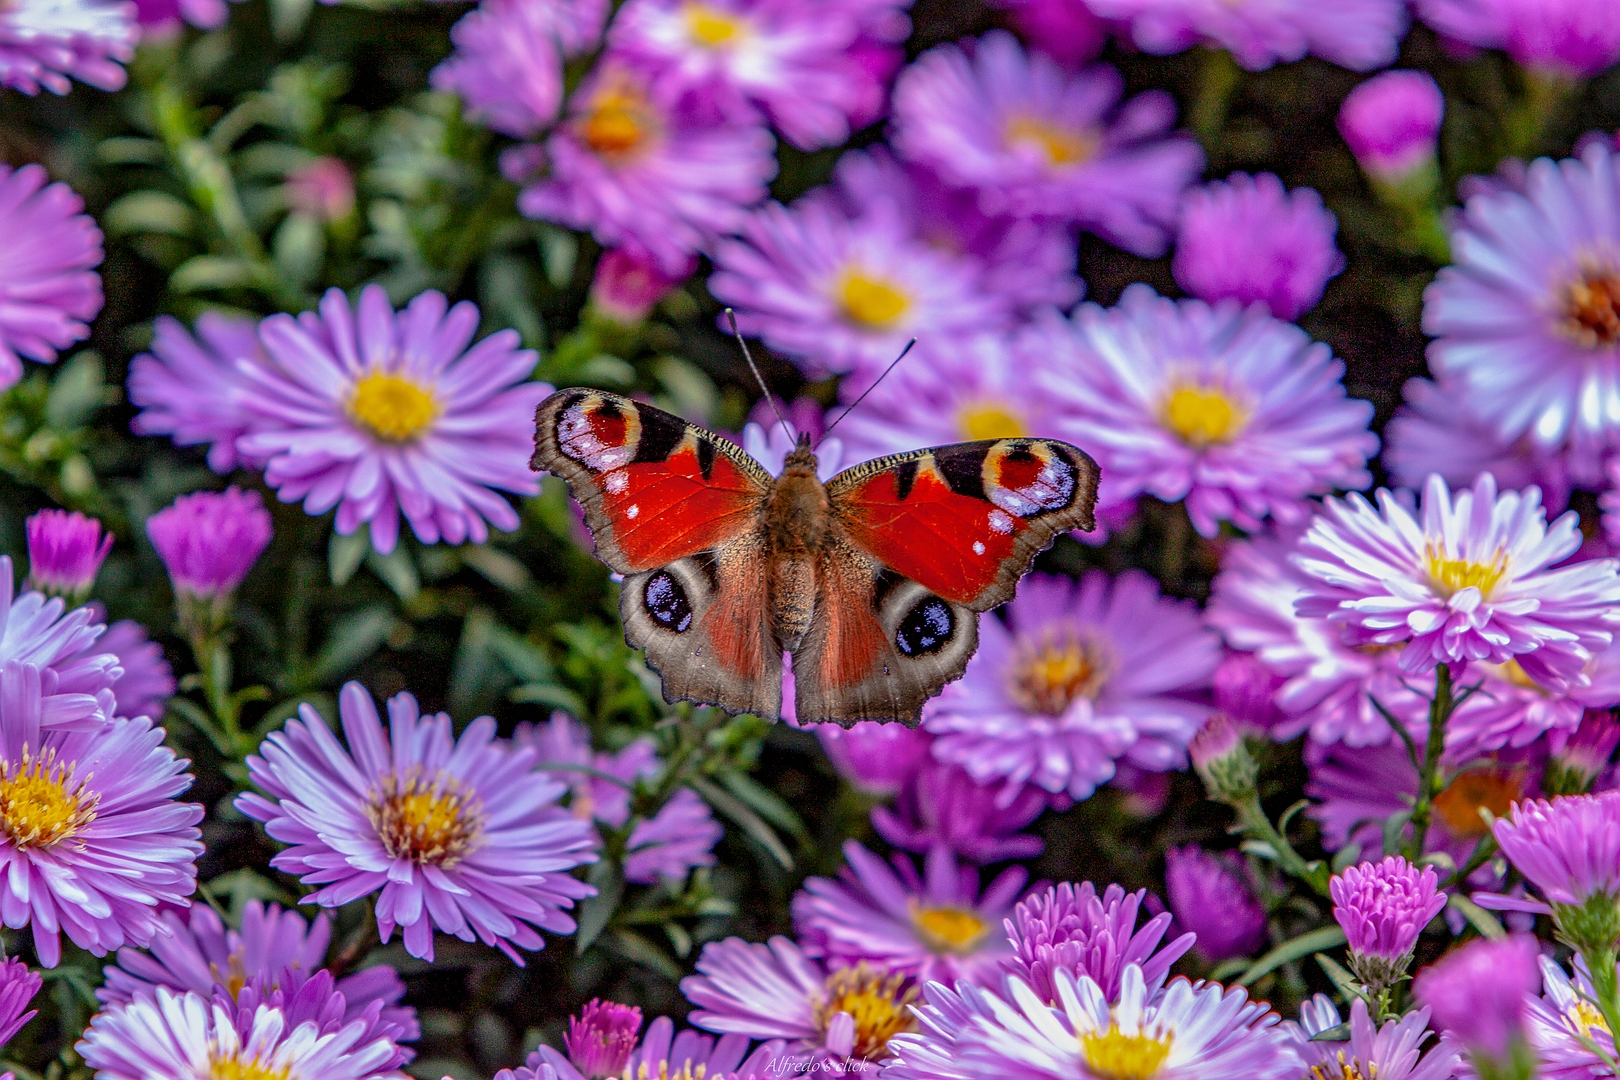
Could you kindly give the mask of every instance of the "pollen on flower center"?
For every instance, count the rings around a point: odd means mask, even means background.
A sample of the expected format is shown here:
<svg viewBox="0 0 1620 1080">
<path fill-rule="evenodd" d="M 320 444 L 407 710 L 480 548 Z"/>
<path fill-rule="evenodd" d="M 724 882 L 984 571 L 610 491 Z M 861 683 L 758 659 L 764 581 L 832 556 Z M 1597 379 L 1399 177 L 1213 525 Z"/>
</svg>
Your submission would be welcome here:
<svg viewBox="0 0 1620 1080">
<path fill-rule="evenodd" d="M 985 937 L 989 928 L 987 923 L 972 912 L 958 907 L 917 907 L 912 911 L 912 919 L 920 934 L 937 952 L 965 953 L 974 949 Z"/>
<path fill-rule="evenodd" d="M 909 1006 L 916 995 L 914 990 L 900 991 L 905 978 L 900 975 L 889 976 L 862 963 L 831 973 L 824 984 L 824 999 L 816 1008 L 814 1016 L 818 1029 L 824 1033 L 834 1016 L 840 1012 L 849 1013 L 855 1025 L 855 1043 L 851 1056 L 868 1060 L 878 1060 L 888 1055 L 888 1042 L 893 1036 L 912 1030 L 913 1022 Z"/>
<path fill-rule="evenodd" d="M 1069 165 L 1086 161 L 1096 150 L 1096 139 L 1088 133 L 1067 130 L 1040 118 L 1025 116 L 1015 116 L 1006 121 L 1004 141 L 1012 148 L 1029 147 L 1041 153 L 1050 165 Z"/>
<path fill-rule="evenodd" d="M 48 751 L 43 757 L 31 759 L 26 753 L 20 763 L 6 765 L 0 775 L 0 830 L 15 848 L 50 848 L 74 836 L 95 819 L 99 796 L 85 791 L 82 783 L 69 790 L 67 767 L 56 764 L 54 752 Z"/>
<path fill-rule="evenodd" d="M 1112 1023 L 1106 1032 L 1081 1035 L 1081 1049 L 1090 1073 L 1106 1080 L 1148 1080 L 1156 1075 L 1171 1051 L 1173 1036 L 1167 1034 L 1161 1038 L 1142 1032 L 1128 1034 Z"/>
<path fill-rule="evenodd" d="M 979 402 L 963 406 L 958 415 L 960 429 L 965 439 L 971 441 L 1023 437 L 1027 432 L 1021 418 L 1006 406 L 992 402 Z"/>
<path fill-rule="evenodd" d="M 1162 419 L 1167 428 L 1188 445 L 1200 449 L 1228 442 L 1242 431 L 1248 417 L 1247 409 L 1219 390 L 1200 386 L 1179 386 L 1165 400 L 1162 407 Z"/>
<path fill-rule="evenodd" d="M 468 853 L 478 836 L 482 816 L 475 798 L 454 789 L 453 782 L 441 776 L 428 780 L 419 775 L 402 782 L 393 777 L 386 777 L 367 812 L 389 857 L 409 859 L 418 864 L 451 865 Z"/>
<path fill-rule="evenodd" d="M 1459 559 L 1449 559 L 1444 544 L 1430 541 L 1426 547 L 1425 560 L 1426 571 L 1435 590 L 1447 599 L 1465 588 L 1477 588 L 1484 597 L 1489 598 L 1493 589 L 1507 572 L 1507 555 L 1499 551 L 1488 564 Z"/>
<path fill-rule="evenodd" d="M 1379 1080 L 1377 1063 L 1368 1062 L 1368 1072 L 1364 1074 L 1361 1070 L 1359 1062 L 1353 1058 L 1347 1058 L 1345 1052 L 1341 1050 L 1337 1054 L 1336 1063 L 1314 1065 L 1304 1080 Z"/>
<path fill-rule="evenodd" d="M 1577 1000 L 1566 1012 L 1566 1020 L 1573 1030 L 1583 1037 L 1591 1038 L 1593 1030 L 1609 1034 L 1609 1028 L 1599 1009 L 1590 1002 Z"/>
<path fill-rule="evenodd" d="M 1008 691 L 1013 700 L 1028 713 L 1060 717 L 1078 697 L 1096 698 L 1107 678 L 1108 666 L 1097 643 L 1084 641 L 1071 630 L 1050 628 L 1038 638 L 1022 638 L 1017 643 L 1008 669 Z"/>
<path fill-rule="evenodd" d="M 594 99 L 591 110 L 579 121 L 577 130 L 584 142 L 599 155 L 613 162 L 625 159 L 645 144 L 653 130 L 654 123 L 643 97 L 630 88 L 616 88 L 600 92 Z"/>
<path fill-rule="evenodd" d="M 742 35 L 745 29 L 744 22 L 734 15 L 722 12 L 701 3 L 689 3 L 683 8 L 688 31 L 693 40 L 706 47 L 713 48 L 729 45 Z"/>
<path fill-rule="evenodd" d="M 1566 287 L 1560 325 L 1564 332 L 1578 343 L 1588 348 L 1607 348 L 1620 342 L 1620 273 L 1613 269 L 1587 270 Z"/>
<path fill-rule="evenodd" d="M 1479 812 L 1482 808 L 1499 817 L 1505 815 L 1522 794 L 1520 778 L 1514 773 L 1484 769 L 1468 771 L 1458 776 L 1433 799 L 1433 807 L 1451 833 L 1460 838 L 1484 836 L 1487 825 Z"/>
<path fill-rule="evenodd" d="M 354 418 L 379 437 L 390 442 L 404 442 L 413 439 L 432 423 L 439 413 L 438 403 L 429 389 L 405 377 L 382 372 L 373 372 L 357 382 L 350 404 L 350 410 Z"/>
<path fill-rule="evenodd" d="M 210 1080 L 287 1080 L 291 1071 L 285 1068 L 277 1069 L 265 1065 L 256 1060 L 243 1061 L 235 1057 L 215 1060 L 210 1065 Z"/>
<path fill-rule="evenodd" d="M 877 277 L 870 277 L 855 270 L 843 274 L 837 289 L 837 299 L 846 319 L 863 327 L 873 329 L 889 329 L 910 309 L 911 299 L 890 281 Z"/>
</svg>

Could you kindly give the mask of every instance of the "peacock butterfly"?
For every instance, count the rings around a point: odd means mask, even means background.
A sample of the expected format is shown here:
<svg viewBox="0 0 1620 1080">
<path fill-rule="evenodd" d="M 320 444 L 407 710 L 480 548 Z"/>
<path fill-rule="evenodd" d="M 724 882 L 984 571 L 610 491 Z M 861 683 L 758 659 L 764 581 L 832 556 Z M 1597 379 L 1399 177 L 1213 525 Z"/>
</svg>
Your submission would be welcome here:
<svg viewBox="0 0 1620 1080">
<path fill-rule="evenodd" d="M 627 640 L 661 676 L 664 696 L 777 718 L 782 714 L 782 653 L 792 654 L 798 719 L 850 725 L 859 720 L 919 722 L 922 704 L 962 674 L 977 645 L 977 615 L 1009 600 L 1037 554 L 1065 530 L 1092 530 L 1099 472 L 1096 462 L 1075 446 L 1049 439 L 1017 438 L 964 443 L 884 457 L 844 470 L 823 485 L 808 438 L 802 435 L 777 478 L 727 440 L 656 408 L 598 390 L 568 389 L 553 394 L 537 409 L 533 469 L 558 474 L 584 509 L 599 558 L 625 577 L 620 605 Z"/>
</svg>

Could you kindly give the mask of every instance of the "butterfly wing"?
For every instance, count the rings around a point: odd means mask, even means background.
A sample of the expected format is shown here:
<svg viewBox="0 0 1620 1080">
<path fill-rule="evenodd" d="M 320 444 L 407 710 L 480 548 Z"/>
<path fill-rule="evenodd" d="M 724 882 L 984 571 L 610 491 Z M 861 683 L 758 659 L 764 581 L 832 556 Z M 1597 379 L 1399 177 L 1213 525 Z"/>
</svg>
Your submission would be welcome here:
<svg viewBox="0 0 1620 1080">
<path fill-rule="evenodd" d="M 774 646 L 768 622 L 762 508 L 772 477 L 738 446 L 656 408 L 598 390 L 572 389 L 555 393 L 537 408 L 533 468 L 559 474 L 582 507 L 601 561 L 625 576 L 620 605 L 628 644 L 646 650 L 649 665 L 661 674 L 665 699 L 717 704 L 733 712 L 780 713 L 780 650 Z"/>
<path fill-rule="evenodd" d="M 817 623 L 793 657 L 800 720 L 896 719 L 916 724 L 923 703 L 963 671 L 977 644 L 977 614 L 1009 600 L 1035 557 L 1063 531 L 1092 528 L 1099 469 L 1080 449 L 1055 440 L 1009 439 L 952 445 L 879 459 L 839 473 L 826 486 L 838 537 L 820 570 Z"/>
</svg>

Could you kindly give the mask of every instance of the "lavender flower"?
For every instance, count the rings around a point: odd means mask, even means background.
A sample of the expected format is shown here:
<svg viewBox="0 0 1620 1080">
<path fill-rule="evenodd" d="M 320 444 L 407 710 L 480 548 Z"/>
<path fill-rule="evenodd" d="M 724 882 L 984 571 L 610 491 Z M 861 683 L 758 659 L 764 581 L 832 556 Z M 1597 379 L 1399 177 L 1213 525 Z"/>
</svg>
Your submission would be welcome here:
<svg viewBox="0 0 1620 1080">
<path fill-rule="evenodd" d="M 60 96 L 71 89 L 70 77 L 109 92 L 123 88 L 128 77 L 122 65 L 132 59 L 139 34 L 135 4 L 119 0 L 19 0 L 0 11 L 0 86 L 36 95 L 42 87 Z M 99 282 L 92 312 L 100 307 Z M 19 269 L 9 259 L 5 260 L 8 270 Z M 99 235 L 97 231 L 97 258 L 88 266 L 99 262 Z M 16 234 L 7 230 L 4 235 L 15 238 Z M 49 252 L 55 259 L 62 252 Z M 21 278 L 32 283 L 37 279 Z"/>
<path fill-rule="evenodd" d="M 244 366 L 263 366 L 270 363 L 258 339 L 256 322 L 206 312 L 197 319 L 195 340 L 177 320 L 164 316 L 156 319 L 150 351 L 132 359 L 127 385 L 130 401 L 141 410 L 130 424 L 133 431 L 143 435 L 169 435 L 178 446 L 209 444 L 208 464 L 217 474 L 228 475 L 240 464 L 258 469 L 264 462 L 239 453 L 237 439 L 253 425 L 243 402 L 247 384 L 241 373 Z"/>
<path fill-rule="evenodd" d="M 780 1041 L 764 1043 L 745 1058 L 750 1040 L 732 1033 L 717 1040 L 689 1029 L 676 1033 L 669 1017 L 658 1017 L 649 1025 L 645 1036 L 637 1046 L 632 1028 L 626 1041 L 620 1038 L 631 1022 L 629 1013 L 635 1013 L 634 1023 L 639 1026 L 639 1010 L 607 1002 L 593 1017 L 591 1023 L 613 1030 L 603 1054 L 590 1053 L 583 1064 L 576 1060 L 572 1048 L 567 1059 L 545 1044 L 529 1056 L 524 1068 L 497 1073 L 495 1080 L 603 1080 L 610 1074 L 587 1071 L 587 1065 L 604 1068 L 623 1053 L 623 1063 L 610 1075 L 631 1080 L 688 1080 L 762 1080 L 785 1071 L 777 1061 L 784 1047 Z"/>
<path fill-rule="evenodd" d="M 1349 943 L 1351 968 L 1363 983 L 1378 992 L 1396 983 L 1410 966 L 1417 939 L 1429 922 L 1446 906 L 1446 894 L 1438 890 L 1438 879 L 1433 867 L 1416 868 L 1399 856 L 1386 856 L 1380 863 L 1366 862 L 1348 868 L 1332 878 L 1329 885 L 1335 919 L 1344 930 Z"/>
<path fill-rule="evenodd" d="M 895 795 L 893 807 L 876 806 L 870 814 L 876 833 L 896 848 L 922 853 L 941 846 L 965 861 L 981 864 L 1036 857 L 1045 848 L 1041 838 L 1020 833 L 1053 803 L 1050 795 L 1035 785 L 1028 785 L 1004 806 L 994 786 L 977 783 L 963 767 L 939 762 L 926 754 L 924 760 L 918 764 Z"/>
<path fill-rule="evenodd" d="M 1513 805 L 1511 817 L 1497 820 L 1493 832 L 1504 855 L 1539 893 L 1544 902 L 1490 894 L 1476 894 L 1476 901 L 1487 907 L 1552 915 L 1558 935 L 1590 959 L 1611 955 L 1620 934 L 1620 789 L 1599 794 L 1568 796 L 1551 800 L 1529 800 Z"/>
<path fill-rule="evenodd" d="M 42 363 L 55 362 L 59 351 L 89 337 L 89 325 L 103 305 L 102 281 L 94 269 L 103 261 L 102 234 L 91 217 L 83 213 L 83 200 L 64 183 L 50 183 L 43 167 L 31 164 L 15 169 L 0 164 L 0 296 L 6 301 L 0 308 L 0 391 L 20 381 L 23 357 Z M 33 17 L 52 19 L 53 0 L 20 0 L 0 11 L 0 85 L 15 85 L 17 53 L 35 51 L 60 55 L 49 39 L 51 31 L 30 27 L 20 42 L 11 36 Z M 81 13 L 75 2 L 60 5 L 69 16 Z M 93 14 L 101 9 L 91 0 L 82 10 Z"/>
<path fill-rule="evenodd" d="M 570 1018 L 564 1040 L 570 1062 L 588 1080 L 600 1080 L 622 1074 L 636 1045 L 642 1018 L 640 1008 L 594 998 L 580 1010 L 578 1015 Z"/>
<path fill-rule="evenodd" d="M 626 880 L 635 883 L 651 883 L 661 881 L 682 882 L 693 868 L 715 866 L 716 858 L 712 851 L 724 833 L 707 803 L 690 788 L 679 788 L 671 795 L 653 817 L 642 820 L 633 827 L 627 839 L 623 872 Z"/>
<path fill-rule="evenodd" d="M 823 749 L 840 775 L 858 789 L 874 795 L 891 796 L 902 790 L 929 758 L 933 739 L 924 731 L 902 725 L 863 721 L 847 729 L 828 724 L 816 725 L 816 733 Z"/>
<path fill-rule="evenodd" d="M 1620 724 L 1609 710 L 1587 709 L 1575 732 L 1550 756 L 1542 782 L 1544 790 L 1551 796 L 1584 794 L 1608 766 L 1620 739 Z"/>
<path fill-rule="evenodd" d="M 1601 8 L 1571 0 L 1417 0 L 1417 16 L 1441 34 L 1456 41 L 1482 48 L 1502 48 L 1517 62 L 1536 71 L 1569 78 L 1592 77 L 1620 59 L 1620 26 Z"/>
<path fill-rule="evenodd" d="M 431 73 L 433 88 L 461 96 L 470 115 L 495 131 L 520 138 L 536 136 L 556 118 L 564 93 L 563 57 L 588 50 L 600 36 L 602 4 L 524 3 L 513 0 L 486 0 L 452 27 L 451 38 L 456 50 Z M 579 8 L 591 7 L 594 18 L 580 18 Z"/>
<path fill-rule="evenodd" d="M 1444 111 L 1444 97 L 1432 76 L 1422 71 L 1386 71 L 1358 85 L 1343 101 L 1337 119 L 1338 130 L 1363 169 L 1378 182 L 1395 185 L 1434 167 L 1437 143 Z"/>
<path fill-rule="evenodd" d="M 1172 268 L 1177 282 L 1186 292 L 1211 303 L 1230 298 L 1246 305 L 1259 300 L 1279 319 L 1294 320 L 1321 300 L 1327 281 L 1343 269 L 1344 260 L 1335 245 L 1336 219 L 1313 189 L 1301 188 L 1289 193 L 1275 175 L 1234 173 L 1226 180 L 1191 189 L 1184 197 Z"/>
<path fill-rule="evenodd" d="M 1477 939 L 1449 953 L 1438 962 L 1418 972 L 1413 984 L 1413 996 L 1431 1011 L 1436 1028 L 1457 1038 L 1465 1045 L 1499 1057 L 1507 1052 L 1511 1043 L 1522 1038 L 1527 1007 L 1538 981 L 1537 960 L 1539 949 L 1536 939 L 1522 933 L 1500 940 Z"/>
<path fill-rule="evenodd" d="M 1086 0 L 996 0 L 996 6 L 1005 10 L 1012 25 L 1031 46 L 1051 57 L 1066 68 L 1075 68 L 1095 58 L 1107 43 L 1108 27 L 1086 4 Z"/>
<path fill-rule="evenodd" d="M 11 558 L 0 555 L 0 666 L 15 661 L 38 669 L 41 692 L 41 726 L 55 730 L 92 730 L 118 711 L 112 688 L 123 672 L 119 657 L 98 644 L 105 630 L 99 605 L 87 605 L 67 612 L 63 601 L 35 591 L 16 593 Z"/>
<path fill-rule="evenodd" d="M 1573 977 L 1551 958 L 1544 955 L 1538 957 L 1544 992 L 1542 996 L 1529 1002 L 1526 1029 L 1527 1038 L 1540 1064 L 1539 1076 L 1552 1080 L 1596 1080 L 1613 1075 L 1613 1070 L 1600 1054 L 1612 1061 L 1615 1053 L 1615 1040 L 1595 1003 L 1599 997 L 1584 961 L 1576 957 Z"/>
<path fill-rule="evenodd" d="M 243 491 L 233 486 L 221 493 L 201 492 L 179 497 L 170 507 L 153 515 L 147 522 L 147 534 L 168 572 L 177 595 L 202 600 L 215 600 L 227 596 L 239 586 L 270 542 L 272 529 L 271 518 L 257 491 Z"/>
<path fill-rule="evenodd" d="M 1159 994 L 1171 967 L 1194 943 L 1195 935 L 1187 932 L 1160 948 L 1160 942 L 1172 923 L 1169 913 L 1156 914 L 1137 929 L 1136 923 L 1146 890 L 1128 894 L 1119 885 L 1110 883 L 1100 897 L 1090 881 L 1075 885 L 1066 882 L 1024 899 L 1005 923 L 1014 954 L 1002 962 L 1003 970 L 1028 985 L 1043 1002 L 1058 1002 L 1058 971 L 1091 980 L 1109 1002 L 1120 1000 L 1127 967 L 1136 967 L 1150 997 Z"/>
<path fill-rule="evenodd" d="M 1205 40 L 1229 51 L 1238 63 L 1251 70 L 1263 70 L 1278 62 L 1293 62 L 1309 53 L 1355 70 L 1371 70 L 1393 63 L 1407 24 L 1405 5 L 1397 0 L 1343 0 L 1329 5 L 1305 0 L 1280 0 L 1262 5 L 1237 5 L 1196 0 L 1086 0 L 1095 13 L 1106 19 L 1127 21 L 1131 38 L 1140 49 L 1155 54 L 1176 53 Z"/>
<path fill-rule="evenodd" d="M 228 16 L 228 5 L 222 0 L 133 0 L 138 22 L 143 39 L 159 39 L 176 34 L 184 24 L 206 29 L 216 28 L 224 23 Z"/>
<path fill-rule="evenodd" d="M 4 1046 L 38 1013 L 26 1008 L 37 994 L 42 984 L 42 977 L 19 959 L 12 958 L 0 963 L 0 1047 Z"/>
<path fill-rule="evenodd" d="M 103 536 L 101 522 L 77 512 L 45 509 L 29 517 L 25 523 L 29 556 L 29 586 L 48 596 L 62 596 L 79 603 L 87 596 L 103 563 L 111 549 L 113 538 L 110 532 Z"/>
<path fill-rule="evenodd" d="M 1444 1039 L 1420 1057 L 1421 1044 L 1427 1039 L 1430 1010 L 1422 1007 L 1374 1028 L 1366 1001 L 1358 997 L 1351 1002 L 1350 1035 L 1349 1041 L 1315 1041 L 1312 1037 L 1344 1023 L 1335 1005 L 1326 995 L 1316 994 L 1301 1007 L 1301 1024 L 1284 1024 L 1287 1034 L 1293 1037 L 1294 1049 L 1307 1066 L 1306 1077 L 1390 1080 L 1451 1080 L 1459 1066 L 1459 1046 Z"/>
<path fill-rule="evenodd" d="M 1253 955 L 1267 940 L 1266 915 L 1244 878 L 1241 861 L 1229 852 L 1208 853 L 1194 844 L 1179 848 L 1173 847 L 1166 851 L 1166 896 L 1178 927 L 1196 936 L 1195 950 L 1210 964 L 1238 957 Z"/>
<path fill-rule="evenodd" d="M 597 263 L 589 299 L 592 310 L 616 322 L 625 325 L 636 325 L 645 320 L 659 300 L 681 284 L 695 268 L 695 260 L 688 263 L 681 272 L 666 274 L 658 263 L 641 253 L 621 248 L 605 252 Z"/>
<path fill-rule="evenodd" d="M 132 620 L 123 620 L 110 625 L 96 644 L 97 649 L 113 655 L 122 671 L 112 687 L 116 715 L 133 717 L 142 716 L 161 718 L 165 710 L 167 699 L 174 694 L 176 685 L 172 669 L 165 659 L 161 645 L 148 639 L 145 628 Z"/>
</svg>

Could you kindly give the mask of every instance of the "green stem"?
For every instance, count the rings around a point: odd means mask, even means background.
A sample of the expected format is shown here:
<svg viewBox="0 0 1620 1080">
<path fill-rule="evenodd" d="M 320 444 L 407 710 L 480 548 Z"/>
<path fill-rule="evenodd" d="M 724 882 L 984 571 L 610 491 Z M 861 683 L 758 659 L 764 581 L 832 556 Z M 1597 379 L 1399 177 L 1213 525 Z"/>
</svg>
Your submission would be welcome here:
<svg viewBox="0 0 1620 1080">
<path fill-rule="evenodd" d="M 1246 801 L 1235 806 L 1242 830 L 1267 844 L 1275 851 L 1277 864 L 1287 873 L 1305 882 L 1321 895 L 1329 896 L 1328 881 L 1329 877 L 1321 863 L 1308 863 L 1294 850 L 1289 842 L 1273 825 L 1261 806 L 1257 795 L 1251 795 Z"/>
<path fill-rule="evenodd" d="M 1205 53 L 1198 89 L 1189 109 L 1188 125 L 1208 151 L 1217 146 L 1226 122 L 1232 96 L 1238 85 L 1241 75 L 1240 69 L 1229 53 L 1223 49 L 1208 48 Z"/>
<path fill-rule="evenodd" d="M 1620 975 L 1616 969 L 1617 955 L 1615 947 L 1611 946 L 1606 949 L 1583 955 L 1588 967 L 1594 991 L 1595 1001 L 1610 1031 L 1620 1030 L 1616 1025 L 1620 1020 Z"/>
<path fill-rule="evenodd" d="M 1436 669 L 1435 695 L 1430 704 L 1428 732 L 1423 763 L 1420 772 L 1418 789 L 1411 817 L 1412 835 L 1407 854 L 1408 859 L 1415 862 L 1422 856 L 1432 813 L 1434 797 L 1441 791 L 1440 761 L 1444 749 L 1446 728 L 1455 706 L 1453 697 L 1451 672 L 1447 663 L 1440 663 Z"/>
<path fill-rule="evenodd" d="M 1508 111 L 1503 121 L 1506 156 L 1525 158 L 1535 155 L 1541 148 L 1549 130 L 1582 85 L 1580 81 L 1563 74 L 1525 69 L 1524 74 L 1526 95 Z"/>
</svg>

